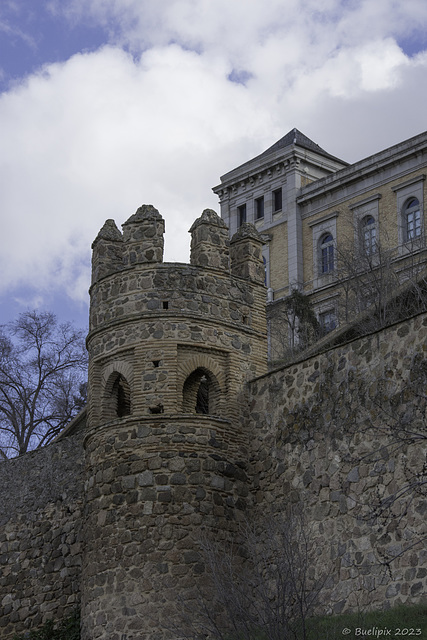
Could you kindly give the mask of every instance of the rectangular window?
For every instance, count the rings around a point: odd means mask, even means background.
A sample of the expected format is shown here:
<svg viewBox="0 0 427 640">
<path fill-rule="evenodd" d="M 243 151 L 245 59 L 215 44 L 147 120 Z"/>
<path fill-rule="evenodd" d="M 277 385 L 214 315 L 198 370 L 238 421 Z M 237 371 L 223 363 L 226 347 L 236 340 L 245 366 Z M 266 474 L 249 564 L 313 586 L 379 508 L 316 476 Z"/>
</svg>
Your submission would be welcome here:
<svg viewBox="0 0 427 640">
<path fill-rule="evenodd" d="M 273 191 L 273 212 L 277 212 L 282 210 L 282 188 Z"/>
<path fill-rule="evenodd" d="M 373 216 L 369 215 L 361 220 L 362 238 L 362 251 L 366 256 L 370 256 L 377 252 L 376 236 L 376 231 L 375 220 Z"/>
<path fill-rule="evenodd" d="M 330 310 L 319 315 L 319 322 L 321 334 L 324 335 L 335 329 L 337 325 L 336 317 L 334 311 Z"/>
<path fill-rule="evenodd" d="M 238 213 L 238 222 L 239 226 L 246 222 L 246 204 L 242 204 L 244 205 L 240 205 L 237 209 Z"/>
<path fill-rule="evenodd" d="M 334 263 L 333 246 L 330 246 L 322 248 L 322 258 L 321 269 L 322 273 L 331 273 L 334 269 Z"/>
<path fill-rule="evenodd" d="M 320 249 L 320 273 L 325 274 L 330 273 L 334 271 L 334 249 L 333 238 L 331 234 L 327 233 L 321 240 Z"/>
<path fill-rule="evenodd" d="M 374 226 L 364 228 L 364 250 L 366 255 L 373 255 L 376 251 L 376 230 Z"/>
<path fill-rule="evenodd" d="M 264 217 L 264 198 L 263 196 L 256 199 L 255 200 L 255 219 L 258 220 Z"/>
<path fill-rule="evenodd" d="M 421 233 L 421 222 L 420 213 L 419 209 L 414 211 L 409 211 L 407 214 L 407 239 L 409 240 L 414 239 L 420 237 Z"/>
</svg>

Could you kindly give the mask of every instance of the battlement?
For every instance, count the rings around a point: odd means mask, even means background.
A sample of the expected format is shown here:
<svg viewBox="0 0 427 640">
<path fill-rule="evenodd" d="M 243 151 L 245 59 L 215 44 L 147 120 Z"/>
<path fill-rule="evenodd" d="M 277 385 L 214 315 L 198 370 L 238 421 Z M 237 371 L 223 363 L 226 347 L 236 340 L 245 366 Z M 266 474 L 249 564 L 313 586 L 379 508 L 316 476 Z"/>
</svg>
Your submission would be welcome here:
<svg viewBox="0 0 427 640">
<path fill-rule="evenodd" d="M 92 267 L 92 285 L 110 275 L 140 265 L 146 266 L 163 263 L 165 222 L 159 212 L 153 205 L 143 205 L 122 225 L 124 233 L 121 233 L 113 220 L 107 220 L 92 245 L 93 252 Z M 264 282 L 264 271 L 261 253 L 262 241 L 254 226 L 247 224 L 229 241 L 228 228 L 222 219 L 212 209 L 206 209 L 190 228 L 191 240 L 190 264 L 195 266 L 218 269 L 237 276 Z"/>
<path fill-rule="evenodd" d="M 246 225 L 229 241 L 227 227 L 215 212 L 207 208 L 189 229 L 192 236 L 190 264 L 163 263 L 163 246 L 164 222 L 159 212 L 151 205 L 143 205 L 123 225 L 123 235 L 112 220 L 106 221 L 93 244 L 93 280 L 91 288 L 90 329 L 87 341 L 90 361 L 88 426 L 97 427 L 123 415 L 136 415 L 142 418 L 157 413 L 172 415 L 192 414 L 197 410 L 197 397 L 203 384 L 209 384 L 209 415 L 233 421 L 238 413 L 237 396 L 245 380 L 265 372 L 267 367 L 265 301 L 265 291 L 261 250 L 262 240 L 253 225 Z M 122 406 L 118 409 L 119 396 Z"/>
<path fill-rule="evenodd" d="M 230 262 L 229 239 L 228 228 L 222 219 L 212 209 L 205 209 L 200 217 L 195 221 L 190 229 L 191 235 L 192 233 L 190 263 L 198 266 L 219 268 L 228 271 L 230 268 Z"/>
<path fill-rule="evenodd" d="M 152 205 L 143 205 L 124 223 L 122 235 L 112 219 L 105 223 L 93 244 L 93 282 L 91 288 L 90 329 L 87 341 L 90 357 L 90 382 L 89 425 L 98 425 L 118 416 L 108 407 L 117 402 L 116 378 L 120 373 L 127 388 L 120 391 L 129 397 L 128 405 L 136 415 L 145 416 L 158 410 L 169 414 L 194 412 L 196 401 L 192 396 L 192 385 L 197 390 L 204 373 L 191 378 L 195 370 L 208 372 L 214 382 L 211 386 L 211 409 L 215 404 L 215 415 L 230 420 L 237 415 L 236 395 L 244 380 L 267 371 L 265 293 L 261 252 L 262 241 L 254 226 L 248 225 L 229 242 L 227 227 L 214 211 L 206 209 L 189 230 L 192 235 L 190 264 L 166 263 L 162 262 L 164 222 L 158 211 Z M 135 382 L 142 377 L 143 385 Z"/>
<path fill-rule="evenodd" d="M 130 342 L 128 336 L 133 331 L 136 340 L 150 338 L 218 347 L 229 343 L 251 363 L 252 375 L 256 375 L 264 367 L 265 353 L 260 359 L 255 356 L 253 341 L 264 340 L 266 334 L 264 273 L 261 250 L 262 240 L 253 225 L 246 225 L 229 241 L 227 227 L 214 211 L 206 209 L 189 230 L 192 236 L 190 264 L 163 263 L 163 244 L 164 222 L 159 212 L 152 205 L 143 205 L 123 225 L 123 235 L 112 220 L 107 220 L 93 244 L 89 345 L 98 345 L 92 352 L 96 358 L 109 356 Z"/>
</svg>

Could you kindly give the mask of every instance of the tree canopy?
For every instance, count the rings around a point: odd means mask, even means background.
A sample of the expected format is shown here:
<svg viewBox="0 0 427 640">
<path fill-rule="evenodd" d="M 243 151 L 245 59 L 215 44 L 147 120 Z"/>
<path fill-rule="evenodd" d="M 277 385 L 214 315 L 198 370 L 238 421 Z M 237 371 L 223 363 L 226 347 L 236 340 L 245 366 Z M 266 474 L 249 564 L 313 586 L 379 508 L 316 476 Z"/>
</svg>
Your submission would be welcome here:
<svg viewBox="0 0 427 640">
<path fill-rule="evenodd" d="M 86 402 L 87 353 L 85 347 L 83 332 L 74 328 L 71 323 L 59 323 L 55 315 L 48 312 L 29 311 L 21 314 L 15 321 L 0 328 L 0 457 L 6 458 L 21 455 L 28 451 L 48 444 L 84 406 Z"/>
</svg>

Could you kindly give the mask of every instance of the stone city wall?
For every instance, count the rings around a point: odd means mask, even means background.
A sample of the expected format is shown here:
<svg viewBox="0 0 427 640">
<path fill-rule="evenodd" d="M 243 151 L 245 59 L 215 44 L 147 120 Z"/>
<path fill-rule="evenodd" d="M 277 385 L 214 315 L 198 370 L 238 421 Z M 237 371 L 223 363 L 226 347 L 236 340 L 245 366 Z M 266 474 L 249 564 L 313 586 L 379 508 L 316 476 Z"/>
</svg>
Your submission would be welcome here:
<svg viewBox="0 0 427 640">
<path fill-rule="evenodd" d="M 71 614 L 79 603 L 82 542 L 81 527 L 83 495 L 82 469 L 83 465 L 83 450 L 80 436 L 75 435 L 21 457 L 0 463 L 0 567 L 0 638 L 11 638 L 13 634 L 38 626 L 50 618 L 59 620 Z"/>
<path fill-rule="evenodd" d="M 264 518 L 302 500 L 309 534 L 318 550 L 318 571 L 328 574 L 322 596 L 330 612 L 417 602 L 426 591 L 427 555 L 419 541 L 425 527 L 426 501 L 417 487 L 425 472 L 425 411 L 427 315 L 422 315 L 257 378 L 249 384 L 242 427 L 231 430 L 228 421 L 205 416 L 126 418 L 95 429 L 87 434 L 87 528 L 81 529 L 83 452 L 76 435 L 38 451 L 0 465 L 3 492 L 0 498 L 2 576 L 0 580 L 0 638 L 10 638 L 14 632 L 38 625 L 49 617 L 62 618 L 79 602 L 82 540 L 87 547 L 82 574 L 86 583 L 86 637 L 103 632 L 110 619 L 123 622 L 128 637 L 174 637 L 170 624 L 178 615 L 176 596 L 204 575 L 203 560 L 197 550 L 197 531 L 206 528 L 224 539 L 235 529 L 243 513 Z M 126 587 L 126 603 L 113 598 L 114 609 L 107 604 L 117 586 Z M 405 492 L 412 482 L 416 489 Z"/>
<path fill-rule="evenodd" d="M 204 583 L 205 564 L 199 548 L 205 531 L 214 532 L 217 539 L 222 540 L 232 531 L 246 507 L 249 494 L 245 459 L 235 457 L 229 422 L 201 415 L 181 417 L 155 416 L 145 419 L 130 417 L 93 430 L 87 437 L 87 514 L 82 591 L 82 639 L 107 638 L 111 640 L 160 640 L 181 638 L 183 610 L 196 610 L 198 590 Z"/>
<path fill-rule="evenodd" d="M 319 553 L 318 571 L 328 576 L 321 596 L 329 611 L 336 613 L 348 608 L 387 607 L 395 604 L 417 602 L 427 591 L 427 553 L 421 540 L 426 531 L 425 515 L 427 507 L 422 485 L 426 471 L 426 452 L 427 316 L 423 314 L 326 352 L 272 372 L 249 383 L 247 420 L 253 425 L 254 492 L 261 519 L 268 511 L 275 512 L 302 501 L 308 532 Z"/>
</svg>

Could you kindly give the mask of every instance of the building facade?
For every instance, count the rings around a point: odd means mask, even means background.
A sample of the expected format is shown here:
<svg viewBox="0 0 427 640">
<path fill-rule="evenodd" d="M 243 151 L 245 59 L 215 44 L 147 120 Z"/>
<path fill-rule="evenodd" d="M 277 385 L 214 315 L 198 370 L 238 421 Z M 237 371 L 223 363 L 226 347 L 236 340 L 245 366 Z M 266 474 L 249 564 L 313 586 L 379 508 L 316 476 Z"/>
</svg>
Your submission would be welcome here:
<svg viewBox="0 0 427 640">
<path fill-rule="evenodd" d="M 295 288 L 309 296 L 323 332 L 327 332 L 363 311 L 370 299 L 377 301 L 406 278 L 416 279 L 426 260 L 424 206 L 426 197 L 427 133 L 424 133 L 351 165 L 332 156 L 298 131 L 294 129 L 262 154 L 222 176 L 220 185 L 213 189 L 220 199 L 221 215 L 233 234 L 244 220 L 253 223 L 264 239 L 263 254 L 266 271 L 270 319 L 274 319 L 282 302 Z M 360 275 L 370 272 L 369 279 Z M 278 355 L 273 352 L 269 355 L 274 359 Z"/>
</svg>

